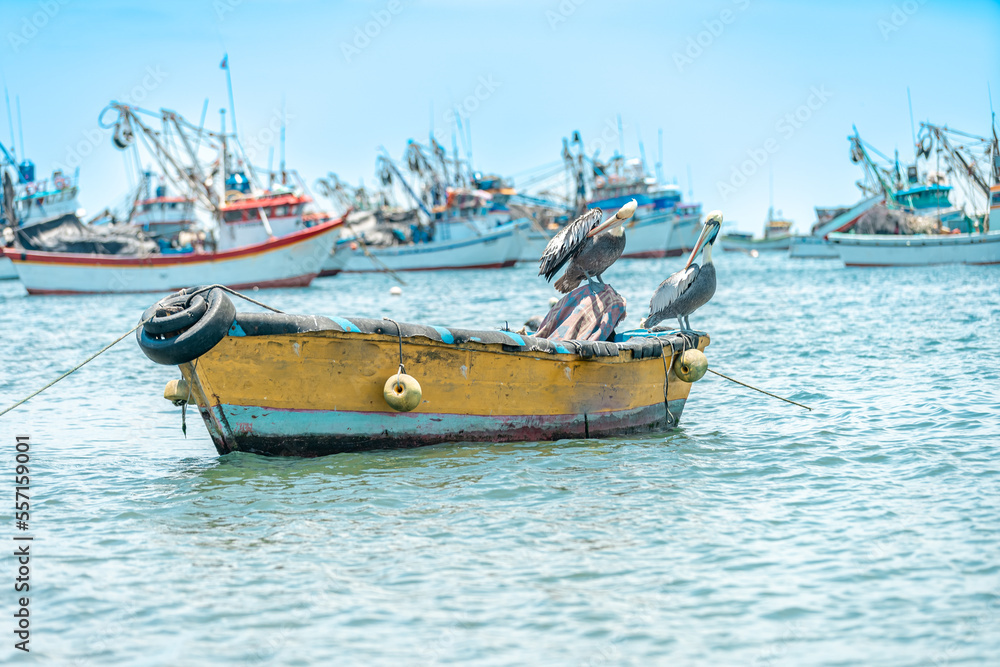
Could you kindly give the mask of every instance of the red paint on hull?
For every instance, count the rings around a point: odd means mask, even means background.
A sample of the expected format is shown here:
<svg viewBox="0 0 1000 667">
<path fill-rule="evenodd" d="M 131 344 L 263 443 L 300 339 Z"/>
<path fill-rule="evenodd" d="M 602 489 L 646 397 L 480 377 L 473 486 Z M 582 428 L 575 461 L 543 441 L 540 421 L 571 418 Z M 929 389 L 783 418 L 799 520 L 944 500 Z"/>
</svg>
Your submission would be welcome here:
<svg viewBox="0 0 1000 667">
<path fill-rule="evenodd" d="M 273 250 L 305 241 L 325 233 L 340 225 L 342 221 L 338 220 L 298 231 L 276 239 L 260 243 L 215 253 L 196 253 L 181 255 L 155 255 L 144 257 L 124 257 L 113 255 L 35 251 L 28 251 L 17 248 L 0 248 L 4 255 L 16 263 L 21 262 L 50 263 L 54 264 L 116 267 L 121 266 L 169 266 L 194 263 L 208 263 L 233 259 L 269 252 Z"/>
<path fill-rule="evenodd" d="M 256 287 L 262 289 L 308 287 L 317 274 L 313 273 L 289 278 L 251 283 L 245 283 L 226 285 L 232 289 L 239 290 L 246 290 Z M 29 295 L 47 295 L 52 296 L 59 295 L 120 294 L 124 292 L 105 291 L 51 290 L 26 288 Z M 139 290 L 128 293 L 163 293 L 167 291 L 176 291 L 184 287 L 175 287 L 168 290 Z"/>
<path fill-rule="evenodd" d="M 513 267 L 517 259 L 504 262 L 474 265 L 409 268 L 402 269 L 398 268 L 392 269 L 392 271 L 399 272 L 427 271 L 442 270 L 461 270 L 484 269 L 496 269 Z M 338 270 L 319 274 L 322 275 L 335 275 L 339 272 L 348 273 L 379 273 L 384 271 L 376 269 L 362 271 Z"/>
</svg>

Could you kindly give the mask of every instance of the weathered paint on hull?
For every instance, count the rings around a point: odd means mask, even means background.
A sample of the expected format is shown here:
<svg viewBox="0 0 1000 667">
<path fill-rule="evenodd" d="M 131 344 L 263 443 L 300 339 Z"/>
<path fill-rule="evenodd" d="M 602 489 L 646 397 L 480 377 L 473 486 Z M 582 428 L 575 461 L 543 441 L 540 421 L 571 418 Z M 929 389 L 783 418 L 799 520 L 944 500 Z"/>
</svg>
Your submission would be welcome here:
<svg viewBox="0 0 1000 667">
<path fill-rule="evenodd" d="M 634 359 L 627 350 L 617 357 L 583 359 L 575 355 L 503 350 L 499 346 L 473 343 L 450 345 L 421 338 L 403 340 L 403 362 L 422 387 L 423 401 L 412 413 L 393 412 L 382 396 L 385 381 L 396 372 L 399 362 L 399 343 L 395 336 L 319 331 L 299 334 L 259 336 L 228 336 L 196 362 L 179 366 L 219 453 L 239 451 L 276 455 L 319 456 L 340 452 L 409 447 L 456 441 L 496 442 L 595 437 L 666 431 L 677 424 L 691 385 L 676 378 L 669 360 L 658 358 Z M 666 389 L 669 414 L 664 404 L 664 367 L 670 369 Z M 700 349 L 708 345 L 708 336 L 701 336 Z"/>
<path fill-rule="evenodd" d="M 275 456 L 320 456 L 377 449 L 401 449 L 451 442 L 476 442 L 547 441 L 571 438 L 595 438 L 668 431 L 678 423 L 685 403 L 684 398 L 669 402 L 669 417 L 663 403 L 630 411 L 576 415 L 523 416 L 459 415 L 427 413 L 371 413 L 340 411 L 313 411 L 279 410 L 254 406 L 220 405 L 212 408 L 212 415 L 202 417 L 225 424 L 233 435 L 227 438 L 218 428 L 211 435 L 220 455 L 236 451 Z M 390 419 L 394 423 L 392 429 L 385 426 Z"/>
</svg>

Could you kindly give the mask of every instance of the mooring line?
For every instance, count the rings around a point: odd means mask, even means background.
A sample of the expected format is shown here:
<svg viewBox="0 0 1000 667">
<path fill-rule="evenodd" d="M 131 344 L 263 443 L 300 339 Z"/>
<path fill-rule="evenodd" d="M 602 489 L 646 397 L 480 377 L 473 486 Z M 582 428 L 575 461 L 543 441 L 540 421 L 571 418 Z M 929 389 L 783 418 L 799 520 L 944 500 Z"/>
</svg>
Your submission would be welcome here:
<svg viewBox="0 0 1000 667">
<path fill-rule="evenodd" d="M 771 397 L 781 400 L 806 409 L 812 411 L 811 407 L 802 404 L 766 391 L 740 381 L 712 369 L 708 368 L 707 370 L 712 373 L 737 384 L 759 392 Z"/>
<path fill-rule="evenodd" d="M 78 370 L 101 354 L 105 352 L 145 324 L 149 320 L 142 320 L 134 327 L 109 344 L 54 380 L 0 412 L 0 418 L 4 415 L 28 401 Z M 246 300 L 254 304 L 282 315 L 284 312 L 253 299 L 237 291 L 222 285 L 211 285 L 197 288 L 189 292 L 180 290 L 164 297 L 156 302 L 155 307 L 159 305 L 169 298 L 175 296 L 190 296 L 217 288 Z"/>
<path fill-rule="evenodd" d="M 142 321 L 130 330 L 83 361 L 71 369 L 39 389 L 0 412 L 1 417 L 49 388 L 55 384 L 78 370 L 101 354 L 105 352 L 125 338 L 134 332 L 146 322 Z"/>
</svg>

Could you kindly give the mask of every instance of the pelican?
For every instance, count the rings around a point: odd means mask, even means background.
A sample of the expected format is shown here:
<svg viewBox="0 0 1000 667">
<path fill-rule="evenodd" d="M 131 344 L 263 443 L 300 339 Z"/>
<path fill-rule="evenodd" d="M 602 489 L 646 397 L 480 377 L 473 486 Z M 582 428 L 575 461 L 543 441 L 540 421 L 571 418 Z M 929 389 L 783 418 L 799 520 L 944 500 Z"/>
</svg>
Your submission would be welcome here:
<svg viewBox="0 0 1000 667">
<path fill-rule="evenodd" d="M 555 284 L 556 290 L 567 294 L 585 279 L 592 285 L 594 279 L 604 285 L 601 275 L 622 255 L 625 245 L 624 223 L 633 215 L 637 205 L 634 199 L 619 209 L 615 215 L 602 223 L 603 212 L 599 207 L 589 210 L 564 228 L 550 240 L 540 260 L 540 274 L 550 281 L 568 261 L 569 266 L 563 275 Z"/>
<path fill-rule="evenodd" d="M 721 211 L 713 211 L 708 215 L 704 226 L 692 252 L 683 269 L 675 273 L 661 283 L 655 291 L 650 302 L 650 315 L 639 325 L 647 329 L 670 317 L 676 317 L 681 329 L 690 329 L 689 315 L 711 299 L 716 290 L 716 274 L 711 255 L 711 249 L 719 233 L 723 217 Z M 693 261 L 704 247 L 703 263 L 701 267 Z"/>
</svg>

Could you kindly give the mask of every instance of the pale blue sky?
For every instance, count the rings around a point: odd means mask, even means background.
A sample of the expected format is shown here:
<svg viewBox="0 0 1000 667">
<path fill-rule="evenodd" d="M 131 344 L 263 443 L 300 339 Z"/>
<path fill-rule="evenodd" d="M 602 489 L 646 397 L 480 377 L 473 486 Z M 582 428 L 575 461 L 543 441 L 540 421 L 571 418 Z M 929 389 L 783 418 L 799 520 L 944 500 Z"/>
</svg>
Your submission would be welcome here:
<svg viewBox="0 0 1000 667">
<path fill-rule="evenodd" d="M 288 115 L 287 161 L 310 182 L 328 171 L 373 183 L 375 148 L 382 143 L 398 158 L 408 137 L 426 139 L 432 104 L 436 126 L 451 145 L 445 117 L 450 105 L 469 100 L 475 167 L 511 175 L 559 159 L 561 137 L 578 128 L 592 149 L 619 112 L 624 117 L 627 153 L 638 155 L 637 129 L 641 129 L 649 163 L 655 162 L 657 129 L 663 127 L 665 172 L 687 188 L 687 165 L 692 166 L 694 199 L 724 212 L 744 229 L 759 232 L 768 205 L 767 164 L 732 193 L 719 188 L 751 153 L 770 145 L 776 205 L 806 230 L 813 219 L 812 206 L 854 202 L 860 171 L 849 162 L 847 136 L 855 122 L 865 138 L 883 150 L 912 155 L 906 88 L 911 87 L 915 117 L 985 134 L 989 128 L 988 82 L 1000 107 L 1000 3 L 993 1 L 880 0 L 825 2 L 777 0 L 725 0 L 701 2 L 576 0 L 481 2 L 450 0 L 327 1 L 311 0 L 184 0 L 158 3 L 117 0 L 4 0 L 0 7 L 0 67 L 12 96 L 20 95 L 26 151 L 46 176 L 54 164 L 81 161 L 82 203 L 91 213 L 119 200 L 126 187 L 122 158 L 104 135 L 89 152 L 98 114 L 110 99 L 131 99 L 148 108 L 170 107 L 196 121 L 205 98 L 210 98 L 210 122 L 215 126 L 227 95 L 219 61 L 226 50 L 232 65 L 239 126 L 245 142 L 262 135 L 286 96 Z M 370 43 L 353 42 L 374 16 L 386 25 L 369 25 Z M 804 123 L 779 125 L 784 115 L 798 111 Z M 609 155 L 619 143 L 613 137 L 601 155 Z M 0 135 L 9 144 L 6 121 Z M 266 164 L 266 148 L 256 162 Z"/>
</svg>

